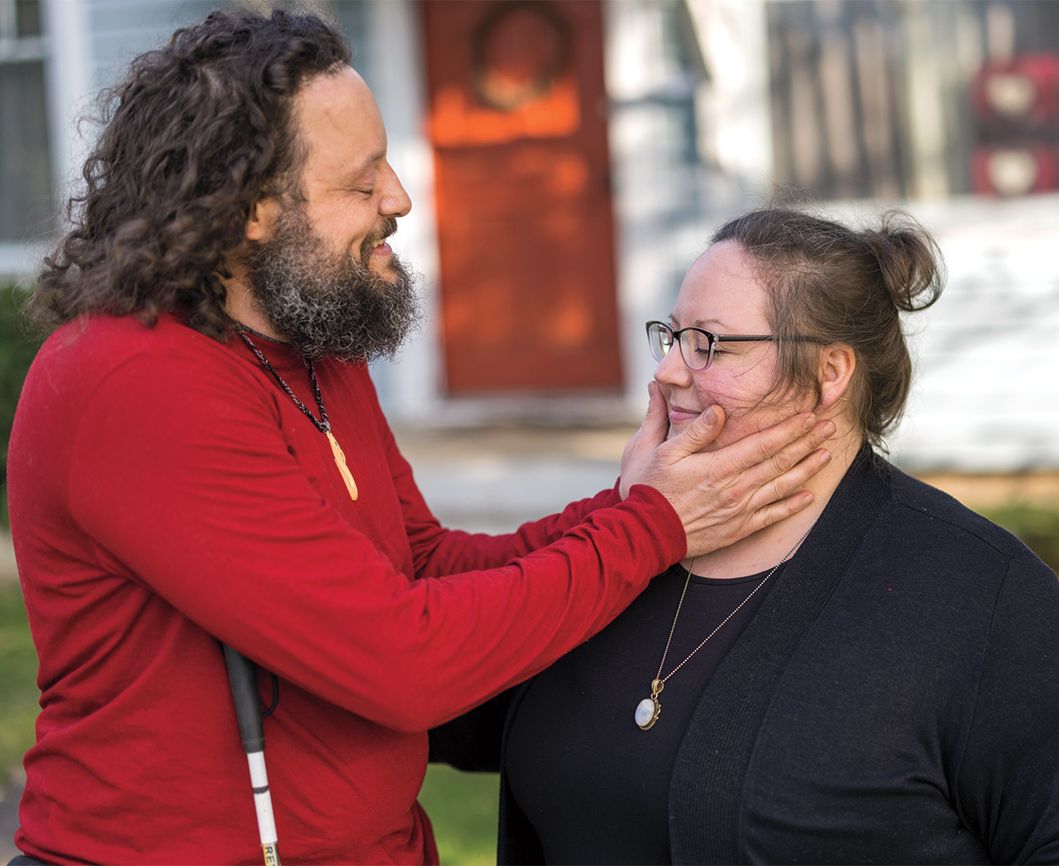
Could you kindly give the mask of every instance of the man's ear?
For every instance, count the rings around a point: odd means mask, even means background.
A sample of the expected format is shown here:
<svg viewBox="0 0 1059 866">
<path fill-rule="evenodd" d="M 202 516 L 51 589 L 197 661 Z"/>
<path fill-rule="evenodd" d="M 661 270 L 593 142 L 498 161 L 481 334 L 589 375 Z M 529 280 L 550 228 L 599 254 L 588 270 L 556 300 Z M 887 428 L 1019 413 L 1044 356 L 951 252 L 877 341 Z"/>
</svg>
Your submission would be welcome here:
<svg viewBox="0 0 1059 866">
<path fill-rule="evenodd" d="M 852 348 L 846 344 L 838 343 L 821 349 L 819 358 L 818 379 L 820 386 L 820 398 L 817 411 L 828 411 L 840 400 L 847 395 L 856 366 L 856 355 Z"/>
<path fill-rule="evenodd" d="M 273 236 L 275 225 L 281 209 L 278 199 L 274 197 L 268 197 L 255 202 L 251 207 L 245 230 L 245 238 L 250 241 L 262 242 L 270 240 Z"/>
</svg>

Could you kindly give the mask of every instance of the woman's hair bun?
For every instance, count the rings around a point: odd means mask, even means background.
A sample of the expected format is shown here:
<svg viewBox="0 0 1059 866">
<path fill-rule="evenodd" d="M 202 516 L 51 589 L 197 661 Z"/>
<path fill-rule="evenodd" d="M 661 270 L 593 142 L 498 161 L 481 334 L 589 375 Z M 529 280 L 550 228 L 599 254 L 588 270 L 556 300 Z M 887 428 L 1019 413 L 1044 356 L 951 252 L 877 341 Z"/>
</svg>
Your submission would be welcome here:
<svg viewBox="0 0 1059 866">
<path fill-rule="evenodd" d="M 861 236 L 865 244 L 877 260 L 882 280 L 896 308 L 904 312 L 915 312 L 931 306 L 940 296 L 944 280 L 942 257 L 936 242 L 914 218 L 905 212 L 891 211 L 884 215 L 879 229 L 864 231 Z"/>
</svg>

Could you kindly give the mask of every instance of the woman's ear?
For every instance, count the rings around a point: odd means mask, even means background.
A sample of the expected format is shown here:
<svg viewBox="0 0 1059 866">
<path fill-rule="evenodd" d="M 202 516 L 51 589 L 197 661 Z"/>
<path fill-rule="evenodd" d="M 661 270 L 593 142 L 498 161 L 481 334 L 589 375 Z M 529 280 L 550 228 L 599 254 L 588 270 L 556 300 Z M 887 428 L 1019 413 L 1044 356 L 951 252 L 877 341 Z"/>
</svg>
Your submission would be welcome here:
<svg viewBox="0 0 1059 866">
<path fill-rule="evenodd" d="M 251 207 L 245 230 L 245 238 L 250 241 L 262 242 L 270 240 L 273 236 L 275 224 L 278 218 L 281 207 L 277 198 L 269 197 L 255 202 Z"/>
<path fill-rule="evenodd" d="M 856 366 L 856 356 L 852 348 L 846 344 L 838 343 L 826 347 L 820 350 L 818 374 L 820 397 L 817 411 L 827 411 L 847 395 Z"/>
</svg>

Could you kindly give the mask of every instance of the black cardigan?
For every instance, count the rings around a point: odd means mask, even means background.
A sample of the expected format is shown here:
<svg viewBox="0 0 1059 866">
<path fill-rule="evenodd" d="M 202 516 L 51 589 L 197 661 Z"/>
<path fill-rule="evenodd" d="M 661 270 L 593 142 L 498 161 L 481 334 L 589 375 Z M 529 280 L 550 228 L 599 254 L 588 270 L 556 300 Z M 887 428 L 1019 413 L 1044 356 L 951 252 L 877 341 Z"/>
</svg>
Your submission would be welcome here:
<svg viewBox="0 0 1059 866">
<path fill-rule="evenodd" d="M 856 458 L 809 537 L 705 688 L 678 753 L 669 795 L 671 847 L 675 863 L 1059 863 L 1059 581 L 1020 541 L 946 495 L 901 473 L 866 448 Z M 516 689 L 431 734 L 432 757 L 465 769 L 498 769 L 503 734 L 517 710 L 522 690 Z M 501 777 L 499 863 L 539 863 L 544 858 L 534 831 Z"/>
</svg>

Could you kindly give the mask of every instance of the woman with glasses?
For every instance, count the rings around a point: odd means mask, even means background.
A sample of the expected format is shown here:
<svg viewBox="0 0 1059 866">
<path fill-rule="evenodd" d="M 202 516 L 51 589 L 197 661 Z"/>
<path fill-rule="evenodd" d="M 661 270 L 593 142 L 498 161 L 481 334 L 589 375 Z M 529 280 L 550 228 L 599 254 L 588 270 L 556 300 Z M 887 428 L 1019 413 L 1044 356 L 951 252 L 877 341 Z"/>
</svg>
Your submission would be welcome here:
<svg viewBox="0 0 1059 866">
<path fill-rule="evenodd" d="M 877 453 L 904 409 L 912 372 L 900 316 L 930 306 L 941 292 L 935 244 L 921 229 L 892 216 L 877 230 L 860 232 L 801 213 L 774 209 L 750 213 L 723 226 L 687 274 L 669 319 L 647 323 L 647 338 L 657 363 L 648 415 L 674 435 L 710 406 L 724 413 L 726 427 L 714 447 L 740 439 L 794 412 L 811 410 L 835 423 L 830 462 L 808 485 L 815 498 L 806 510 L 720 550 L 678 563 L 656 579 L 616 621 L 526 685 L 434 734 L 435 757 L 480 770 L 496 764 L 503 725 L 500 863 L 1059 863 L 1059 585 L 1054 574 L 1016 539 L 940 492 L 902 474 Z"/>
</svg>

